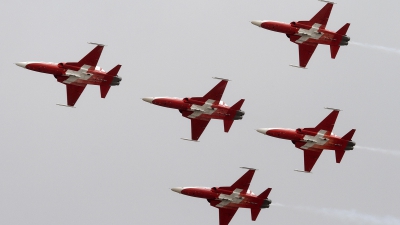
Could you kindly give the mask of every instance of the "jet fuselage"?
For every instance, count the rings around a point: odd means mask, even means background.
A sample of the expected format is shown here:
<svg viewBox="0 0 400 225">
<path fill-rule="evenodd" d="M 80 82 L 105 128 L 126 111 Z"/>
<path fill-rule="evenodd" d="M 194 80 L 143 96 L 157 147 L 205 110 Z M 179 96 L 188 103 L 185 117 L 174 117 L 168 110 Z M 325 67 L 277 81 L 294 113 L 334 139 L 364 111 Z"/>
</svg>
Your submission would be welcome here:
<svg viewBox="0 0 400 225">
<path fill-rule="evenodd" d="M 328 134 L 323 129 L 317 132 L 299 128 L 295 130 L 294 129 L 276 128 L 262 128 L 257 130 L 258 132 L 277 138 L 283 139 L 290 140 L 294 143 L 299 142 L 309 143 L 313 148 L 333 150 L 343 149 L 343 147 L 348 145 L 349 141 L 341 139 L 342 138 L 332 133 Z M 350 148 L 344 150 L 351 150 L 354 148 Z"/>
<path fill-rule="evenodd" d="M 143 99 L 144 101 L 160 106 L 170 108 L 177 109 L 183 114 L 181 115 L 188 118 L 205 119 L 221 119 L 221 120 L 225 119 L 228 114 L 230 107 L 222 101 L 216 102 L 218 101 L 210 100 L 205 101 L 194 98 L 186 98 L 164 97 L 158 97 L 152 98 L 148 97 Z M 241 119 L 245 112 L 238 110 L 235 114 L 239 114 L 233 119 L 237 120 Z"/>
<path fill-rule="evenodd" d="M 95 85 L 99 85 L 106 84 L 112 86 L 118 85 L 122 79 L 118 76 L 112 76 L 108 75 L 103 69 L 98 66 L 94 67 L 86 65 L 80 66 L 70 65 L 70 63 L 63 63 L 41 62 L 20 62 L 15 65 L 31 70 L 38 72 L 50 74 L 54 75 L 58 82 L 68 84 L 73 84 L 79 86 L 83 86 L 88 84 Z"/>
<path fill-rule="evenodd" d="M 252 23 L 256 25 L 265 29 L 286 34 L 288 38 L 291 38 L 291 41 L 301 44 L 310 44 L 341 45 L 348 45 L 348 41 L 351 39 L 346 35 L 342 35 L 335 33 L 337 32 L 319 28 L 320 24 L 316 24 L 310 25 L 299 22 L 291 22 L 290 24 L 282 22 L 272 21 L 252 21 Z"/>
<path fill-rule="evenodd" d="M 178 187 L 170 189 L 178 193 L 189 196 L 194 197 L 207 199 L 208 202 L 213 206 L 217 208 L 268 208 L 272 201 L 268 199 L 262 199 L 258 198 L 254 193 L 249 190 L 243 194 L 241 189 L 229 190 L 228 188 L 220 187 L 215 187 L 211 188 L 207 187 Z"/>
</svg>

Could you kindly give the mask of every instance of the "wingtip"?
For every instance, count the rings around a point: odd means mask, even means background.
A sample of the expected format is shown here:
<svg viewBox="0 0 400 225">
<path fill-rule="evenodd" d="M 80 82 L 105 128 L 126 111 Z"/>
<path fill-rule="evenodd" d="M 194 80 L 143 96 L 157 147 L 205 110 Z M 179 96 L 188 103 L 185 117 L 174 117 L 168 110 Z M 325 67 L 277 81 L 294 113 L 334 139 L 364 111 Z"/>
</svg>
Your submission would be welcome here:
<svg viewBox="0 0 400 225">
<path fill-rule="evenodd" d="M 242 169 L 254 170 L 258 170 L 258 169 L 246 167 L 239 167 Z"/>
<path fill-rule="evenodd" d="M 341 111 L 343 110 L 329 107 L 324 107 L 324 109 L 326 109 L 336 111 Z"/>
<path fill-rule="evenodd" d="M 231 80 L 224 78 L 216 77 L 212 77 L 213 79 L 217 79 L 227 81 L 231 81 Z"/>
<path fill-rule="evenodd" d="M 99 46 L 103 46 L 103 47 L 107 45 L 93 42 L 88 42 L 86 43 L 91 44 Z"/>
<path fill-rule="evenodd" d="M 185 138 L 181 138 L 182 140 L 194 142 L 198 142 L 200 141 L 196 140 Z"/>
</svg>

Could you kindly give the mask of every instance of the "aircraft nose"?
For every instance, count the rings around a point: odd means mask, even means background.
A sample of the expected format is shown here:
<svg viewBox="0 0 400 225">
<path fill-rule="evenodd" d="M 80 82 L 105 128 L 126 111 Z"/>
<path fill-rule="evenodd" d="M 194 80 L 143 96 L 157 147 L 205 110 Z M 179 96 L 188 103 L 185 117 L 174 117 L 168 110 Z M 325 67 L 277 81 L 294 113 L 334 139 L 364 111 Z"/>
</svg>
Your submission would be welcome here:
<svg viewBox="0 0 400 225">
<path fill-rule="evenodd" d="M 252 24 L 257 26 L 261 27 L 261 24 L 265 21 L 251 21 Z"/>
<path fill-rule="evenodd" d="M 260 128 L 255 130 L 258 130 L 256 131 L 263 134 L 267 134 L 265 133 L 270 129 L 266 128 Z"/>
<path fill-rule="evenodd" d="M 142 100 L 148 102 L 148 103 L 152 103 L 152 101 L 156 98 L 152 97 L 145 97 L 143 98 L 142 99 Z"/>
<path fill-rule="evenodd" d="M 181 187 L 175 187 L 170 189 L 173 191 L 178 193 L 182 193 L 180 192 L 184 189 Z"/>
<path fill-rule="evenodd" d="M 22 67 L 22 68 L 26 68 L 26 65 L 29 63 L 25 62 L 18 62 L 14 64 L 17 64 L 15 65 Z"/>
</svg>

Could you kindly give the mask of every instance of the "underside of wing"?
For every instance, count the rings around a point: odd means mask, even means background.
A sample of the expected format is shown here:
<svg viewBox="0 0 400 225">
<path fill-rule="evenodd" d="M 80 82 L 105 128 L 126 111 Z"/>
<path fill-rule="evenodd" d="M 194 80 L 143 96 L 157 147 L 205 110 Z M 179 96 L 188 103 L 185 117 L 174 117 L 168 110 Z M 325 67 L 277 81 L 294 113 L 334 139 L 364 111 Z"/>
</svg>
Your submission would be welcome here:
<svg viewBox="0 0 400 225">
<path fill-rule="evenodd" d="M 252 179 L 255 172 L 255 170 L 253 169 L 251 169 L 248 171 L 240 178 L 230 187 L 233 189 L 242 189 L 242 192 L 246 192 L 248 189 L 250 185 Z"/>
<path fill-rule="evenodd" d="M 90 52 L 78 62 L 79 67 L 80 66 L 87 65 L 91 66 L 96 67 L 99 59 L 101 55 L 102 51 L 104 47 L 104 45 L 98 45 Z"/>
<path fill-rule="evenodd" d="M 332 131 L 334 127 L 336 120 L 338 116 L 339 112 L 338 110 L 334 110 L 322 121 L 315 127 L 318 130 L 324 130 L 328 132 L 328 133 L 325 134 L 330 134 Z"/>
<path fill-rule="evenodd" d="M 328 3 L 309 21 L 313 23 L 313 24 L 318 23 L 316 24 L 321 24 L 320 28 L 325 29 L 326 26 L 328 22 L 333 5 L 332 3 Z"/>
<path fill-rule="evenodd" d="M 192 136 L 192 140 L 198 140 L 207 126 L 210 121 L 209 119 L 207 120 L 191 119 L 191 126 Z"/>
<path fill-rule="evenodd" d="M 219 208 L 219 217 L 220 225 L 228 225 L 229 223 L 232 219 L 236 212 L 237 212 L 238 208 L 232 209 Z"/>
<path fill-rule="evenodd" d="M 312 169 L 322 152 L 324 150 L 320 149 L 309 147 L 306 149 L 300 148 L 306 143 L 302 142 L 296 142 L 295 145 L 298 148 L 304 151 L 304 171 L 309 172 L 311 172 Z"/>
<path fill-rule="evenodd" d="M 74 85 L 70 84 L 66 84 L 67 96 L 67 105 L 70 106 L 74 106 L 77 101 L 84 90 L 86 86 L 87 85 L 81 86 Z"/>
<path fill-rule="evenodd" d="M 299 59 L 300 67 L 301 67 L 305 68 L 307 65 L 317 46 L 317 44 L 312 45 L 308 44 L 298 44 L 299 48 Z"/>
<path fill-rule="evenodd" d="M 204 96 L 203 98 L 206 100 L 210 99 L 215 100 L 218 102 L 221 100 L 223 94 L 225 89 L 228 82 L 227 80 L 222 80 L 211 90 L 205 95 Z"/>
</svg>

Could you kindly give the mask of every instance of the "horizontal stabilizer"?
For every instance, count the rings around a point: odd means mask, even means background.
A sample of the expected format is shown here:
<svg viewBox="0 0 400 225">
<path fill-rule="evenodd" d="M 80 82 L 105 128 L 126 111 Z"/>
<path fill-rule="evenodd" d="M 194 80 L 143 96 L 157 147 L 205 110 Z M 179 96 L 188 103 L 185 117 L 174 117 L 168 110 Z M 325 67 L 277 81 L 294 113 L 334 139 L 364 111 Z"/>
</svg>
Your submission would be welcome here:
<svg viewBox="0 0 400 225">
<path fill-rule="evenodd" d="M 336 162 L 336 163 L 340 163 L 344 155 L 345 151 L 343 150 L 335 150 Z"/>
<path fill-rule="evenodd" d="M 101 98 L 105 98 L 111 86 L 109 85 L 100 85 Z"/>
<path fill-rule="evenodd" d="M 330 45 L 331 57 L 332 59 L 336 59 L 335 58 L 340 48 L 340 46 L 336 45 Z"/>
<path fill-rule="evenodd" d="M 229 119 L 225 119 L 223 120 L 224 124 L 224 132 L 227 132 L 225 133 L 229 132 L 230 129 L 234 121 L 234 120 Z"/>
<path fill-rule="evenodd" d="M 230 110 L 240 110 L 245 100 L 243 99 L 240 100 L 231 107 L 230 106 Z"/>
<path fill-rule="evenodd" d="M 347 133 L 347 134 L 342 137 L 343 140 L 348 140 L 348 141 L 352 140 L 352 138 L 356 130 L 357 129 L 352 129 L 352 130 Z"/>
<path fill-rule="evenodd" d="M 272 189 L 273 188 L 267 188 L 264 192 L 259 195 L 258 194 L 258 198 L 265 199 L 267 199 L 269 194 L 270 194 L 270 193 Z"/>
<path fill-rule="evenodd" d="M 121 67 L 121 65 L 118 65 L 116 66 L 108 72 L 107 71 L 107 75 L 113 76 L 117 76 L 118 73 Z"/>
<path fill-rule="evenodd" d="M 251 213 L 252 221 L 256 221 L 257 218 L 261 210 L 261 208 L 251 208 Z"/>
<path fill-rule="evenodd" d="M 342 35 L 346 35 L 347 32 L 350 25 L 350 23 L 346 23 L 343 27 L 339 29 L 336 33 Z"/>
</svg>

